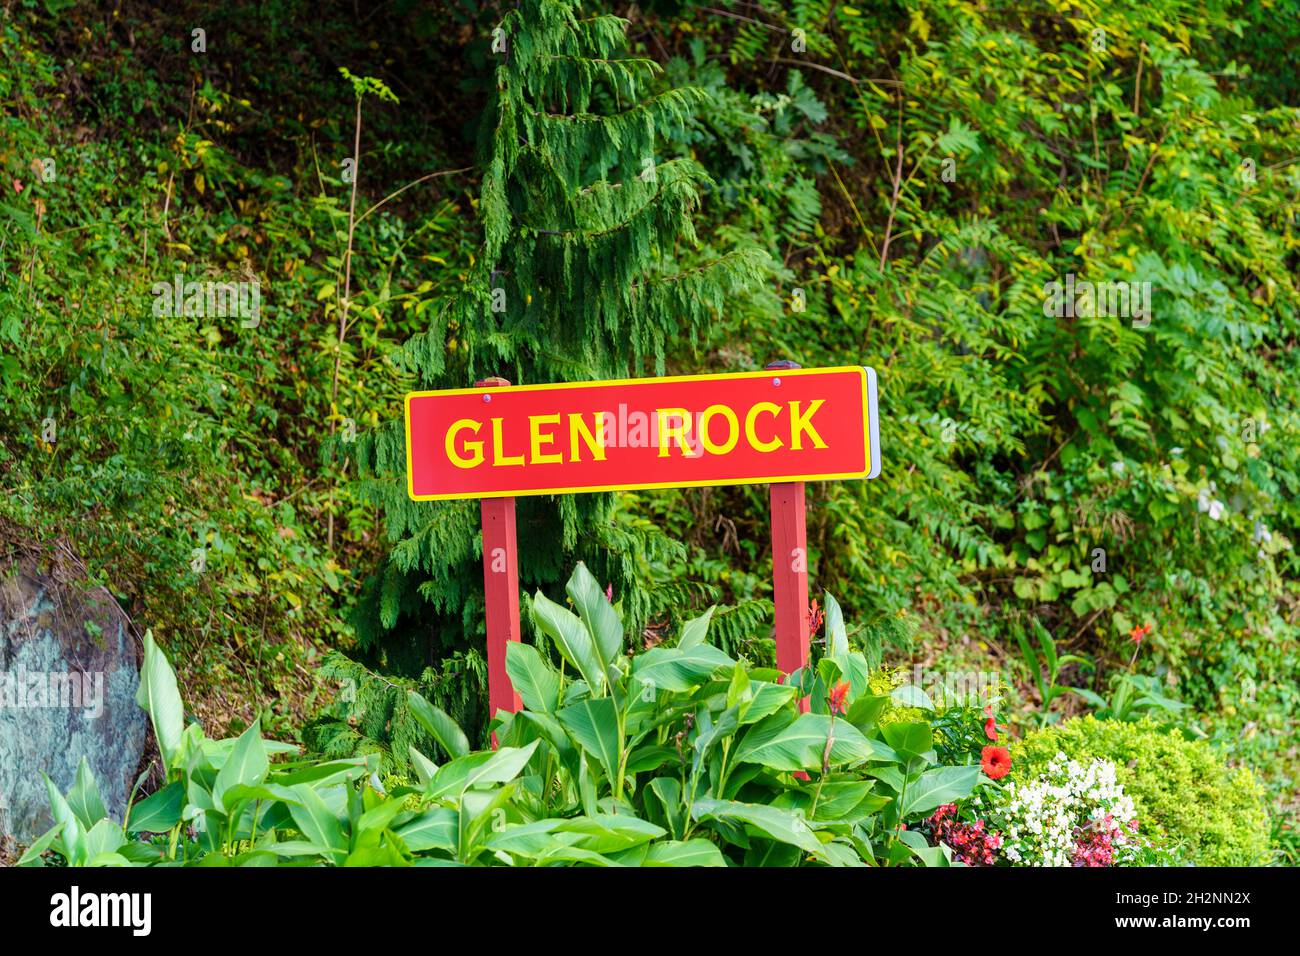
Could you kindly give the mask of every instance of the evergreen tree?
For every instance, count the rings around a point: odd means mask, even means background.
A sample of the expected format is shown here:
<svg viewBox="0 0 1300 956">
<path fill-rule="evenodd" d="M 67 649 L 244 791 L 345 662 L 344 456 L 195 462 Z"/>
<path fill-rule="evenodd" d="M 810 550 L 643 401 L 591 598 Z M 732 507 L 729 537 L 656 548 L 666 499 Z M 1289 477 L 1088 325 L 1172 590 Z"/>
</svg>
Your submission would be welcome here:
<svg viewBox="0 0 1300 956">
<path fill-rule="evenodd" d="M 692 218 L 710 178 L 693 159 L 656 157 L 656 146 L 705 104 L 708 94 L 692 88 L 646 93 L 660 71 L 654 60 L 624 56 L 626 21 L 615 16 L 583 16 L 576 2 L 525 0 L 495 30 L 496 86 L 481 127 L 483 180 L 479 209 L 484 245 L 459 295 L 448 301 L 427 329 L 407 342 L 401 355 L 422 388 L 463 387 L 492 374 L 523 384 L 662 374 L 669 347 L 695 343 L 698 330 L 732 297 L 757 286 L 770 267 L 765 252 L 739 247 L 713 260 L 678 267 L 678 254 L 697 246 Z M 459 648 L 481 647 L 483 623 L 479 502 L 414 502 L 406 498 L 402 423 L 391 422 L 357 442 L 357 456 L 365 491 L 384 511 L 392 547 L 388 564 L 372 582 L 357 624 L 364 645 L 373 646 L 387 634 L 390 660 L 405 640 L 409 673 Z M 620 520 L 613 494 L 520 498 L 518 508 L 521 589 L 559 589 L 578 559 L 612 588 L 632 632 L 637 634 L 648 616 L 681 595 L 681 587 L 646 587 L 648 564 L 681 548 L 643 521 Z"/>
</svg>

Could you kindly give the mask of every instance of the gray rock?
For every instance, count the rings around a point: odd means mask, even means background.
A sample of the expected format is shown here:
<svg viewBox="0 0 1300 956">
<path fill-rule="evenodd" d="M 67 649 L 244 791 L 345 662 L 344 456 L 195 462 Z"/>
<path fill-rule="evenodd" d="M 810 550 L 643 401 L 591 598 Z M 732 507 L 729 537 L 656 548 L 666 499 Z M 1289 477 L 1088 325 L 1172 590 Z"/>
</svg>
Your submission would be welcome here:
<svg viewBox="0 0 1300 956">
<path fill-rule="evenodd" d="M 52 825 L 42 771 L 65 793 L 73 784 L 81 757 L 88 759 L 110 817 L 120 821 L 146 745 L 147 717 L 135 702 L 141 654 L 126 616 L 111 595 L 101 587 L 87 589 L 60 568 L 44 570 L 33 555 L 20 553 L 12 562 L 0 557 L 0 843 L 6 834 L 25 846 Z"/>
</svg>

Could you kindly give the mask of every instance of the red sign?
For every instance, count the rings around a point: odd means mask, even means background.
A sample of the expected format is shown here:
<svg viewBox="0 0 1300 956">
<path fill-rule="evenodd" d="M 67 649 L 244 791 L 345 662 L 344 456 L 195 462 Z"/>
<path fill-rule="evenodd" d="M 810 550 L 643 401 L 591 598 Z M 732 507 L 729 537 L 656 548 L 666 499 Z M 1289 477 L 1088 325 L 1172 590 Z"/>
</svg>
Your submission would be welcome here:
<svg viewBox="0 0 1300 956">
<path fill-rule="evenodd" d="M 747 373 L 545 385 L 466 388 L 406 395 L 408 493 L 415 500 L 479 498 L 672 487 L 872 478 L 880 471 L 875 372 L 867 367 L 787 369 Z"/>
</svg>

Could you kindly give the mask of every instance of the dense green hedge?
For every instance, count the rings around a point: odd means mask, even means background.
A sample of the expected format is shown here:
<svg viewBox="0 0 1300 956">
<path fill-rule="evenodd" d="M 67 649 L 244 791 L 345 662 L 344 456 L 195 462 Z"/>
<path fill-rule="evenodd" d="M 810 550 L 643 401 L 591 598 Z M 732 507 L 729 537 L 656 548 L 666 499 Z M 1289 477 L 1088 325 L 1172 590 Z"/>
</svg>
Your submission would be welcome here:
<svg viewBox="0 0 1300 956">
<path fill-rule="evenodd" d="M 1260 865 L 1270 862 L 1269 829 L 1263 790 L 1253 772 L 1246 767 L 1230 768 L 1207 742 L 1187 740 L 1177 732 L 1163 730 L 1150 718 L 1134 723 L 1099 720 L 1089 716 L 1029 734 L 1013 751 L 1012 780 L 1033 780 L 1059 751 L 1072 759 L 1105 758 L 1117 764 L 1118 778 L 1137 806 L 1141 830 L 1160 839 L 1188 863 L 1211 866 Z"/>
</svg>

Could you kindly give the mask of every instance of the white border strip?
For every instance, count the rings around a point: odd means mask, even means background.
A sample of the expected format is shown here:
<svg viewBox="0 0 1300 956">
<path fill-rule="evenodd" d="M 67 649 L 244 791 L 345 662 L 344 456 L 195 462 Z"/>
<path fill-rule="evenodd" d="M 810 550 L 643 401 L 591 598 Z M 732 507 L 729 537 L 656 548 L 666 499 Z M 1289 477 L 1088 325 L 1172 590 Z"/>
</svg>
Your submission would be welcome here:
<svg viewBox="0 0 1300 956">
<path fill-rule="evenodd" d="M 877 376 L 875 370 L 870 367 L 864 367 L 866 375 L 865 384 L 867 411 L 869 419 L 869 435 L 870 453 L 869 470 L 865 478 L 870 479 L 878 477 L 881 471 L 881 461 L 879 431 L 879 420 L 877 406 Z"/>
</svg>

